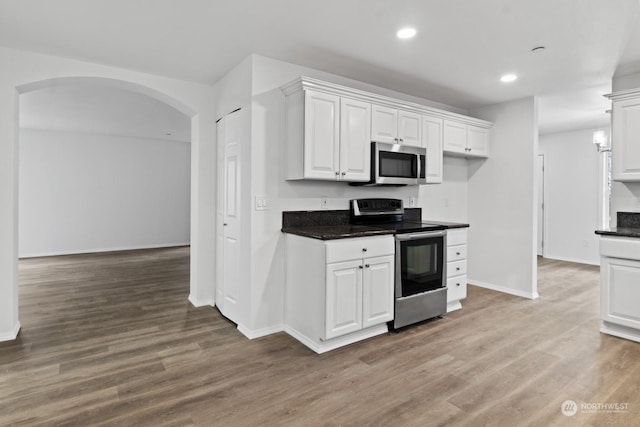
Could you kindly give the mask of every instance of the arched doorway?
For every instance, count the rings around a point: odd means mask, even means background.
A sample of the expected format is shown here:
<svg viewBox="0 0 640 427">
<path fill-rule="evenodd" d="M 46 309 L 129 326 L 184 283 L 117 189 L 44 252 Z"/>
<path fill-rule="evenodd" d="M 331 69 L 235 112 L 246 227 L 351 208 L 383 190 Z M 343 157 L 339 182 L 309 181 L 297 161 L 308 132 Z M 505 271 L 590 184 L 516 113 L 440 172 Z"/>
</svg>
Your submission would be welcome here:
<svg viewBox="0 0 640 427">
<path fill-rule="evenodd" d="M 213 146 L 215 136 L 214 101 L 202 102 L 202 97 L 185 84 L 167 83 L 163 81 L 148 85 L 137 82 L 106 77 L 86 77 L 54 77 L 12 86 L 16 93 L 13 111 L 14 122 L 12 127 L 10 123 L 0 123 L 0 127 L 7 131 L 4 135 L 9 137 L 6 143 L 13 144 L 13 148 L 6 151 L 14 152 L 13 159 L 9 159 L 6 171 L 12 177 L 13 203 L 8 203 L 1 215 L 5 221 L 3 234 L 13 237 L 0 249 L 1 265 L 8 267 L 0 280 L 0 295 L 4 301 L 0 302 L 0 312 L 4 312 L 0 319 L 0 341 L 15 339 L 20 329 L 18 310 L 19 295 L 17 277 L 18 267 L 18 157 L 17 159 L 19 95 L 47 87 L 67 85 L 90 84 L 123 89 L 142 94 L 166 103 L 189 117 L 191 121 L 192 149 L 191 160 L 191 263 L 190 267 L 191 275 L 189 300 L 195 305 L 214 305 L 213 292 L 213 266 L 209 263 L 200 262 L 200 259 L 214 259 L 215 245 L 212 231 L 210 240 L 206 231 L 214 227 L 206 225 L 203 217 L 208 216 L 213 217 L 215 210 L 214 194 L 209 198 L 200 196 L 211 190 L 207 186 L 208 176 L 213 174 L 201 166 L 211 164 L 213 169 L 215 157 Z M 185 100 L 194 100 L 193 108 L 174 94 L 184 95 Z M 12 229 L 7 229 L 6 218 L 13 218 Z M 203 156 L 204 154 L 212 153 L 210 158 Z M 215 189 L 212 181 L 211 186 Z"/>
</svg>

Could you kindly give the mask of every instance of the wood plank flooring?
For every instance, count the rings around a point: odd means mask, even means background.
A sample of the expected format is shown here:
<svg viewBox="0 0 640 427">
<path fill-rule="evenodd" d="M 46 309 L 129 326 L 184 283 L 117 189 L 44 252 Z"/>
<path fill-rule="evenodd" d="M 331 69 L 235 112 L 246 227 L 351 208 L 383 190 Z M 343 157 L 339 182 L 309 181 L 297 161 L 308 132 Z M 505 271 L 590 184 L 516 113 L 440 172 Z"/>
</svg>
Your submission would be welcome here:
<svg viewBox="0 0 640 427">
<path fill-rule="evenodd" d="M 106 425 L 137 426 L 371 426 L 530 426 L 640 426 L 640 344 L 601 334 L 598 330 L 598 267 L 541 259 L 539 263 L 539 299 L 533 301 L 470 286 L 464 308 L 440 320 L 423 323 L 396 334 L 387 334 L 318 356 L 284 333 L 249 341 L 212 307 L 192 308 L 188 302 L 189 248 L 164 249 L 30 259 L 20 261 L 20 317 L 23 327 L 18 340 L 0 344 L 0 426 L 83 426 Z M 627 403 L 624 412 L 587 411 L 581 403 Z M 578 403 L 578 413 L 568 418 L 559 409 L 566 399 Z"/>
</svg>

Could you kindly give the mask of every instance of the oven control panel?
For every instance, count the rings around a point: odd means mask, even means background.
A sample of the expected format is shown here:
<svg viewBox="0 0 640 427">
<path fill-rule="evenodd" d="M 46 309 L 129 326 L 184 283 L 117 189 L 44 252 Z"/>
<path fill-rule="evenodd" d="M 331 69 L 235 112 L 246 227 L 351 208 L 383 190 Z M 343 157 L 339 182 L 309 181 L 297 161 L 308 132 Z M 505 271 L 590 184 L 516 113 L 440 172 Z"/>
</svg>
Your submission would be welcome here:
<svg viewBox="0 0 640 427">
<path fill-rule="evenodd" d="M 367 199 L 354 199 L 350 201 L 350 210 L 352 216 L 383 215 L 398 215 L 404 213 L 403 202 L 401 199 L 378 198 L 369 198 Z"/>
</svg>

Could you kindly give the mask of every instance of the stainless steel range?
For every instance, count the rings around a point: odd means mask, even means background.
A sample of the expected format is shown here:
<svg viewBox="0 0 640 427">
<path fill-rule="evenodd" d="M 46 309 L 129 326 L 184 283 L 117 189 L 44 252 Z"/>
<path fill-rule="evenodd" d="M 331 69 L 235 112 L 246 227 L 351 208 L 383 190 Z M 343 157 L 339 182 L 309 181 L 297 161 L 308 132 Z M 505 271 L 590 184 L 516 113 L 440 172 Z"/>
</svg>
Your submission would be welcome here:
<svg viewBox="0 0 640 427">
<path fill-rule="evenodd" d="M 395 273 L 395 318 L 388 326 L 395 329 L 445 314 L 447 303 L 446 272 L 446 226 L 426 223 L 416 220 L 406 220 L 402 199 L 356 199 L 350 201 L 351 223 L 362 224 L 393 230 L 395 235 L 396 247 L 395 256 L 396 260 Z"/>
</svg>

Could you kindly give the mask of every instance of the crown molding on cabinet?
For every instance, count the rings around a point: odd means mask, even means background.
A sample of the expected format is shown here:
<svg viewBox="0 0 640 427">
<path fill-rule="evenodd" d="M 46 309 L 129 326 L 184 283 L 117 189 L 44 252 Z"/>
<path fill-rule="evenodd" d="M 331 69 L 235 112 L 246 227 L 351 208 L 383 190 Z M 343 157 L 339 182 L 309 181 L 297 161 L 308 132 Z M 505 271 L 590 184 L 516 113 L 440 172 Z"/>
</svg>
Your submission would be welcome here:
<svg viewBox="0 0 640 427">
<path fill-rule="evenodd" d="M 360 90 L 303 76 L 287 84 L 283 85 L 280 89 L 285 95 L 289 95 L 299 90 L 303 90 L 307 89 L 335 95 L 344 96 L 361 101 L 430 116 L 450 120 L 487 129 L 491 128 L 493 124 L 487 121 L 427 106 Z"/>
<path fill-rule="evenodd" d="M 633 89 L 625 90 L 603 95 L 613 101 L 620 101 L 628 99 L 636 98 L 640 97 L 640 88 L 635 88 Z"/>
</svg>

